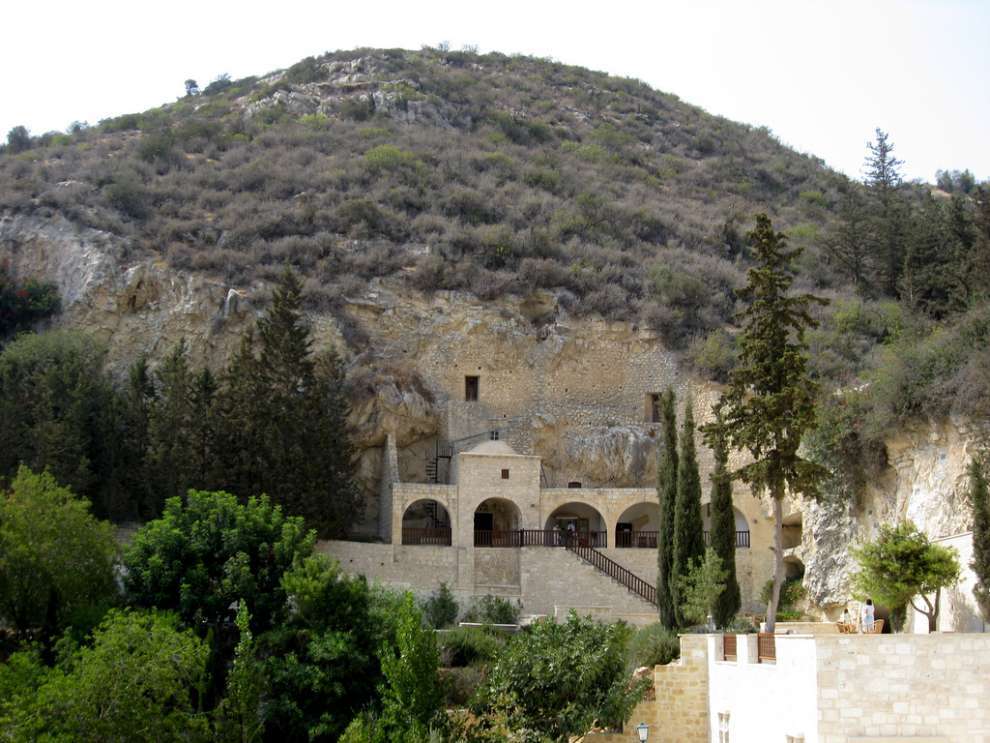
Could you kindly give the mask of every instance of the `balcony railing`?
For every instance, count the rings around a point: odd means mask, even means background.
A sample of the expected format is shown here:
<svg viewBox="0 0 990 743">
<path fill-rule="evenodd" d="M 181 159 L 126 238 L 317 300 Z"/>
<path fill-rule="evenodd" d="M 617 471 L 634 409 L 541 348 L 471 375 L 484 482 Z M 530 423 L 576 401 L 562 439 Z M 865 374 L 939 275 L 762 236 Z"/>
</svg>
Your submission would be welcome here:
<svg viewBox="0 0 990 743">
<path fill-rule="evenodd" d="M 767 662 L 776 663 L 775 636 L 773 633 L 758 633 L 758 659 L 760 663 Z"/>
<path fill-rule="evenodd" d="M 750 548 L 750 531 L 735 531 L 735 545 L 737 549 L 742 548 Z M 711 538 L 710 531 L 706 530 L 704 533 L 704 540 L 706 545 L 710 545 Z"/>
<path fill-rule="evenodd" d="M 474 547 L 526 547 L 531 546 L 554 547 L 565 547 L 570 540 L 579 545 L 600 548 L 607 547 L 607 532 L 603 531 L 575 532 L 567 532 L 557 529 L 548 529 L 542 530 L 525 529 L 521 530 L 474 530 Z"/>
<path fill-rule="evenodd" d="M 658 544 L 659 531 L 621 531 L 616 534 L 616 539 L 615 546 L 618 548 L 649 548 L 656 549 Z"/>
<path fill-rule="evenodd" d="M 737 636 L 734 634 L 725 634 L 723 637 L 723 660 L 728 661 L 736 661 L 737 657 Z"/>
<path fill-rule="evenodd" d="M 418 545 L 451 546 L 451 527 L 432 527 L 420 528 L 402 527 L 402 545 Z"/>
</svg>

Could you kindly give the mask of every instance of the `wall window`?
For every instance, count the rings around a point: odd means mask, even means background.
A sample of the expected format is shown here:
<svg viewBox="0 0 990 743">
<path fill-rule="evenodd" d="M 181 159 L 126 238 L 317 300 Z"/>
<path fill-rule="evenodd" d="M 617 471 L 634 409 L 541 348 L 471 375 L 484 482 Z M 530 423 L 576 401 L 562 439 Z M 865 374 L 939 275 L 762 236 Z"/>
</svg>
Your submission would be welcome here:
<svg viewBox="0 0 990 743">
<path fill-rule="evenodd" d="M 660 410 L 661 397 L 659 393 L 652 393 L 648 395 L 647 402 L 647 409 L 648 421 L 651 422 L 656 423 L 661 421 L 661 408 Z"/>
<path fill-rule="evenodd" d="M 465 401 L 477 401 L 479 398 L 479 376 L 465 376 Z"/>
<path fill-rule="evenodd" d="M 508 480 L 510 476 L 510 473 L 509 469 L 502 469 L 501 472 L 501 479 L 506 480 Z"/>
<path fill-rule="evenodd" d="M 568 488 L 573 489 L 578 489 L 582 487 L 582 483 L 579 481 L 569 481 L 567 485 Z"/>
</svg>

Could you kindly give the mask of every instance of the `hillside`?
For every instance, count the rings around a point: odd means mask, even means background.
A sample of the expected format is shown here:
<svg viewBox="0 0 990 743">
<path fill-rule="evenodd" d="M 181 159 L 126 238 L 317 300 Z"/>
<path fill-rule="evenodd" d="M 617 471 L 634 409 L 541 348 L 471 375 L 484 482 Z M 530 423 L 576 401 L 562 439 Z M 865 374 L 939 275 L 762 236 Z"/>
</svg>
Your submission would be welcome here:
<svg viewBox="0 0 990 743">
<path fill-rule="evenodd" d="M 848 182 L 816 160 L 783 147 L 769 131 L 729 122 L 638 82 L 534 58 L 422 50 L 338 51 L 259 78 L 215 81 L 198 94 L 144 113 L 122 116 L 70 135 L 45 136 L 19 154 L 0 158 L 0 209 L 15 214 L 62 214 L 74 223 L 123 237 L 132 255 L 164 257 L 174 269 L 198 271 L 236 287 L 271 278 L 287 262 L 305 274 L 312 309 L 335 310 L 374 277 L 397 276 L 417 289 L 464 289 L 483 299 L 551 288 L 571 312 L 649 323 L 675 346 L 730 319 L 745 257 L 744 234 L 754 213 L 766 210 L 796 244 L 810 248 L 804 261 L 819 288 L 841 285 L 822 260 L 818 243 Z"/>
</svg>

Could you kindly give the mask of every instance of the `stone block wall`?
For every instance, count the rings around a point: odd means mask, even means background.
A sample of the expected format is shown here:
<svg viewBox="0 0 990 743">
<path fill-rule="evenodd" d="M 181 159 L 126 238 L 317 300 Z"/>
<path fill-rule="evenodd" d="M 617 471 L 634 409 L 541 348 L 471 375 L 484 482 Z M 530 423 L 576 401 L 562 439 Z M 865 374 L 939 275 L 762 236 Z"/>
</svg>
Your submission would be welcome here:
<svg viewBox="0 0 990 743">
<path fill-rule="evenodd" d="M 863 738 L 886 736 L 912 740 L 916 737 L 940 737 L 953 743 L 990 743 L 990 634 L 948 634 L 927 635 L 825 636 L 816 638 L 819 723 L 818 743 L 852 743 Z"/>
<path fill-rule="evenodd" d="M 665 666 L 657 666 L 654 673 L 656 696 L 655 702 L 656 716 L 656 730 L 649 735 L 652 743 L 709 743 L 708 720 L 708 662 L 709 650 L 706 635 L 682 635 L 680 639 L 681 655 L 680 660 Z"/>
</svg>

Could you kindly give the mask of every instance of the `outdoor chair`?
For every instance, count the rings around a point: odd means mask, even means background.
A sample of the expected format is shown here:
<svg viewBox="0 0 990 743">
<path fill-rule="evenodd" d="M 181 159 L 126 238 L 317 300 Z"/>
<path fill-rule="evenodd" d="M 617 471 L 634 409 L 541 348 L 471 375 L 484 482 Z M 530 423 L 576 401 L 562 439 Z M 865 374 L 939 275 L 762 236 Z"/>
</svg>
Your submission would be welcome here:
<svg viewBox="0 0 990 743">
<path fill-rule="evenodd" d="M 882 634 L 884 623 L 884 619 L 875 620 L 873 628 L 870 630 L 865 630 L 863 634 Z"/>
</svg>

